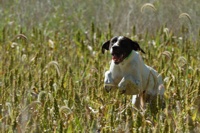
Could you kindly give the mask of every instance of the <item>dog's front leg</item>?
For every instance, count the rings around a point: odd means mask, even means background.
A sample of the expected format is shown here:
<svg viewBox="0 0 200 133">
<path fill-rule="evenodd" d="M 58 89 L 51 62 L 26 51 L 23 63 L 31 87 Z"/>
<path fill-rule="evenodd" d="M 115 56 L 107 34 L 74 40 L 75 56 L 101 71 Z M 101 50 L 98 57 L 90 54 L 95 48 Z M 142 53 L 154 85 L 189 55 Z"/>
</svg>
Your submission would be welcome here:
<svg viewBox="0 0 200 133">
<path fill-rule="evenodd" d="M 104 85 L 104 89 L 105 87 L 106 92 L 109 92 L 112 88 L 114 85 L 114 83 L 112 77 L 112 73 L 110 71 L 106 71 L 105 74 Z"/>
</svg>

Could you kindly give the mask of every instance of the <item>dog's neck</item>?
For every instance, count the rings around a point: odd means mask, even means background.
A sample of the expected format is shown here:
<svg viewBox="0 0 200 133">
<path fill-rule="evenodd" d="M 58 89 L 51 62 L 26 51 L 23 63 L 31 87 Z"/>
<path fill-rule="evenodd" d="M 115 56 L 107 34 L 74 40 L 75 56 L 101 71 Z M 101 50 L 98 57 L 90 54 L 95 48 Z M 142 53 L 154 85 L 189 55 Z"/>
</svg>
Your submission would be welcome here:
<svg viewBox="0 0 200 133">
<path fill-rule="evenodd" d="M 123 60 L 127 60 L 131 55 L 133 51 L 129 52 L 131 53 Z"/>
</svg>

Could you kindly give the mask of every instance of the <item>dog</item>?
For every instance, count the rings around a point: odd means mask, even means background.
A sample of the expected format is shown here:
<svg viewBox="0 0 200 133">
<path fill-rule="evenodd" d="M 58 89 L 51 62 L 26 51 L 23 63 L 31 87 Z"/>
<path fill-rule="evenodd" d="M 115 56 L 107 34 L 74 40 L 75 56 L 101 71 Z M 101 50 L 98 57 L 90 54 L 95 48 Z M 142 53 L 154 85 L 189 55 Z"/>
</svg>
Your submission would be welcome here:
<svg viewBox="0 0 200 133">
<path fill-rule="evenodd" d="M 105 50 L 108 50 L 112 56 L 112 58 L 109 70 L 105 72 L 104 87 L 107 92 L 110 92 L 114 88 L 118 88 L 121 93 L 124 94 L 129 95 L 133 95 L 132 98 L 132 104 L 139 106 L 142 108 L 144 108 L 146 102 L 152 103 L 151 102 L 152 100 L 157 98 L 157 96 L 163 97 L 165 89 L 163 85 L 162 76 L 155 70 L 151 67 L 145 64 L 139 52 L 140 51 L 145 54 L 144 50 L 142 50 L 137 42 L 132 40 L 127 37 L 121 36 L 117 36 L 109 40 L 102 44 L 102 53 L 104 54 Z"/>
</svg>

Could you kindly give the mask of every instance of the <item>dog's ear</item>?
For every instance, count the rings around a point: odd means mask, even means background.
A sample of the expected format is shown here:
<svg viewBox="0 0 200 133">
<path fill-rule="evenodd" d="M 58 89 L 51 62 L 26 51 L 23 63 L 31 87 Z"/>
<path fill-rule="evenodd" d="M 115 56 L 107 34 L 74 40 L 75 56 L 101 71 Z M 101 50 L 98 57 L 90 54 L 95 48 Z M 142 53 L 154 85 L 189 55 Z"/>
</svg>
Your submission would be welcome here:
<svg viewBox="0 0 200 133">
<path fill-rule="evenodd" d="M 102 48 L 102 52 L 104 55 L 105 50 L 109 50 L 110 40 L 108 42 L 107 40 L 104 44 L 103 42 Z"/>
<path fill-rule="evenodd" d="M 131 44 L 132 50 L 139 51 L 140 51 L 145 54 L 145 53 L 140 47 L 138 43 L 139 42 L 133 41 L 131 39 Z"/>
</svg>

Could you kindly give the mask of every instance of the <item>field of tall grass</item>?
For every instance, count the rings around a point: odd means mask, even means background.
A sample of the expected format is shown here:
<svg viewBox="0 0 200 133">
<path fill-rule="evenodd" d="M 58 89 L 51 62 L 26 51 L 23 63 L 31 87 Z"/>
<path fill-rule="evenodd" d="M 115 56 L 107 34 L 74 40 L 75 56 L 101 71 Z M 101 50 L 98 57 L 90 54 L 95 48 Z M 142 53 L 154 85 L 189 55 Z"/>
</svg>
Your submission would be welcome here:
<svg viewBox="0 0 200 133">
<path fill-rule="evenodd" d="M 199 9 L 200 5 L 197 0 L 189 3 L 187 0 L 168 1 L 142 0 L 109 1 L 87 0 L 84 2 L 80 0 L 62 0 L 58 1 L 46 0 L 42 1 L 38 0 L 0 0 L 0 15 L 1 19 L 0 27 L 0 132 L 4 133 L 11 132 L 27 132 L 38 133 L 45 132 L 49 133 L 54 132 L 62 132 L 66 133 L 79 132 L 125 133 L 132 132 L 170 132 L 191 132 L 198 133 L 200 130 L 200 104 L 199 100 L 200 96 L 200 48 Z M 131 105 L 131 96 L 122 95 L 118 92 L 106 93 L 103 88 L 104 72 L 109 68 L 110 54 L 101 54 L 101 45 L 110 38 L 116 35 L 123 35 L 137 41 L 147 54 L 141 54 L 146 64 L 153 67 L 162 74 L 166 90 L 165 95 L 165 109 L 158 108 L 156 113 L 151 111 L 149 106 L 145 111 L 138 110 Z"/>
</svg>

